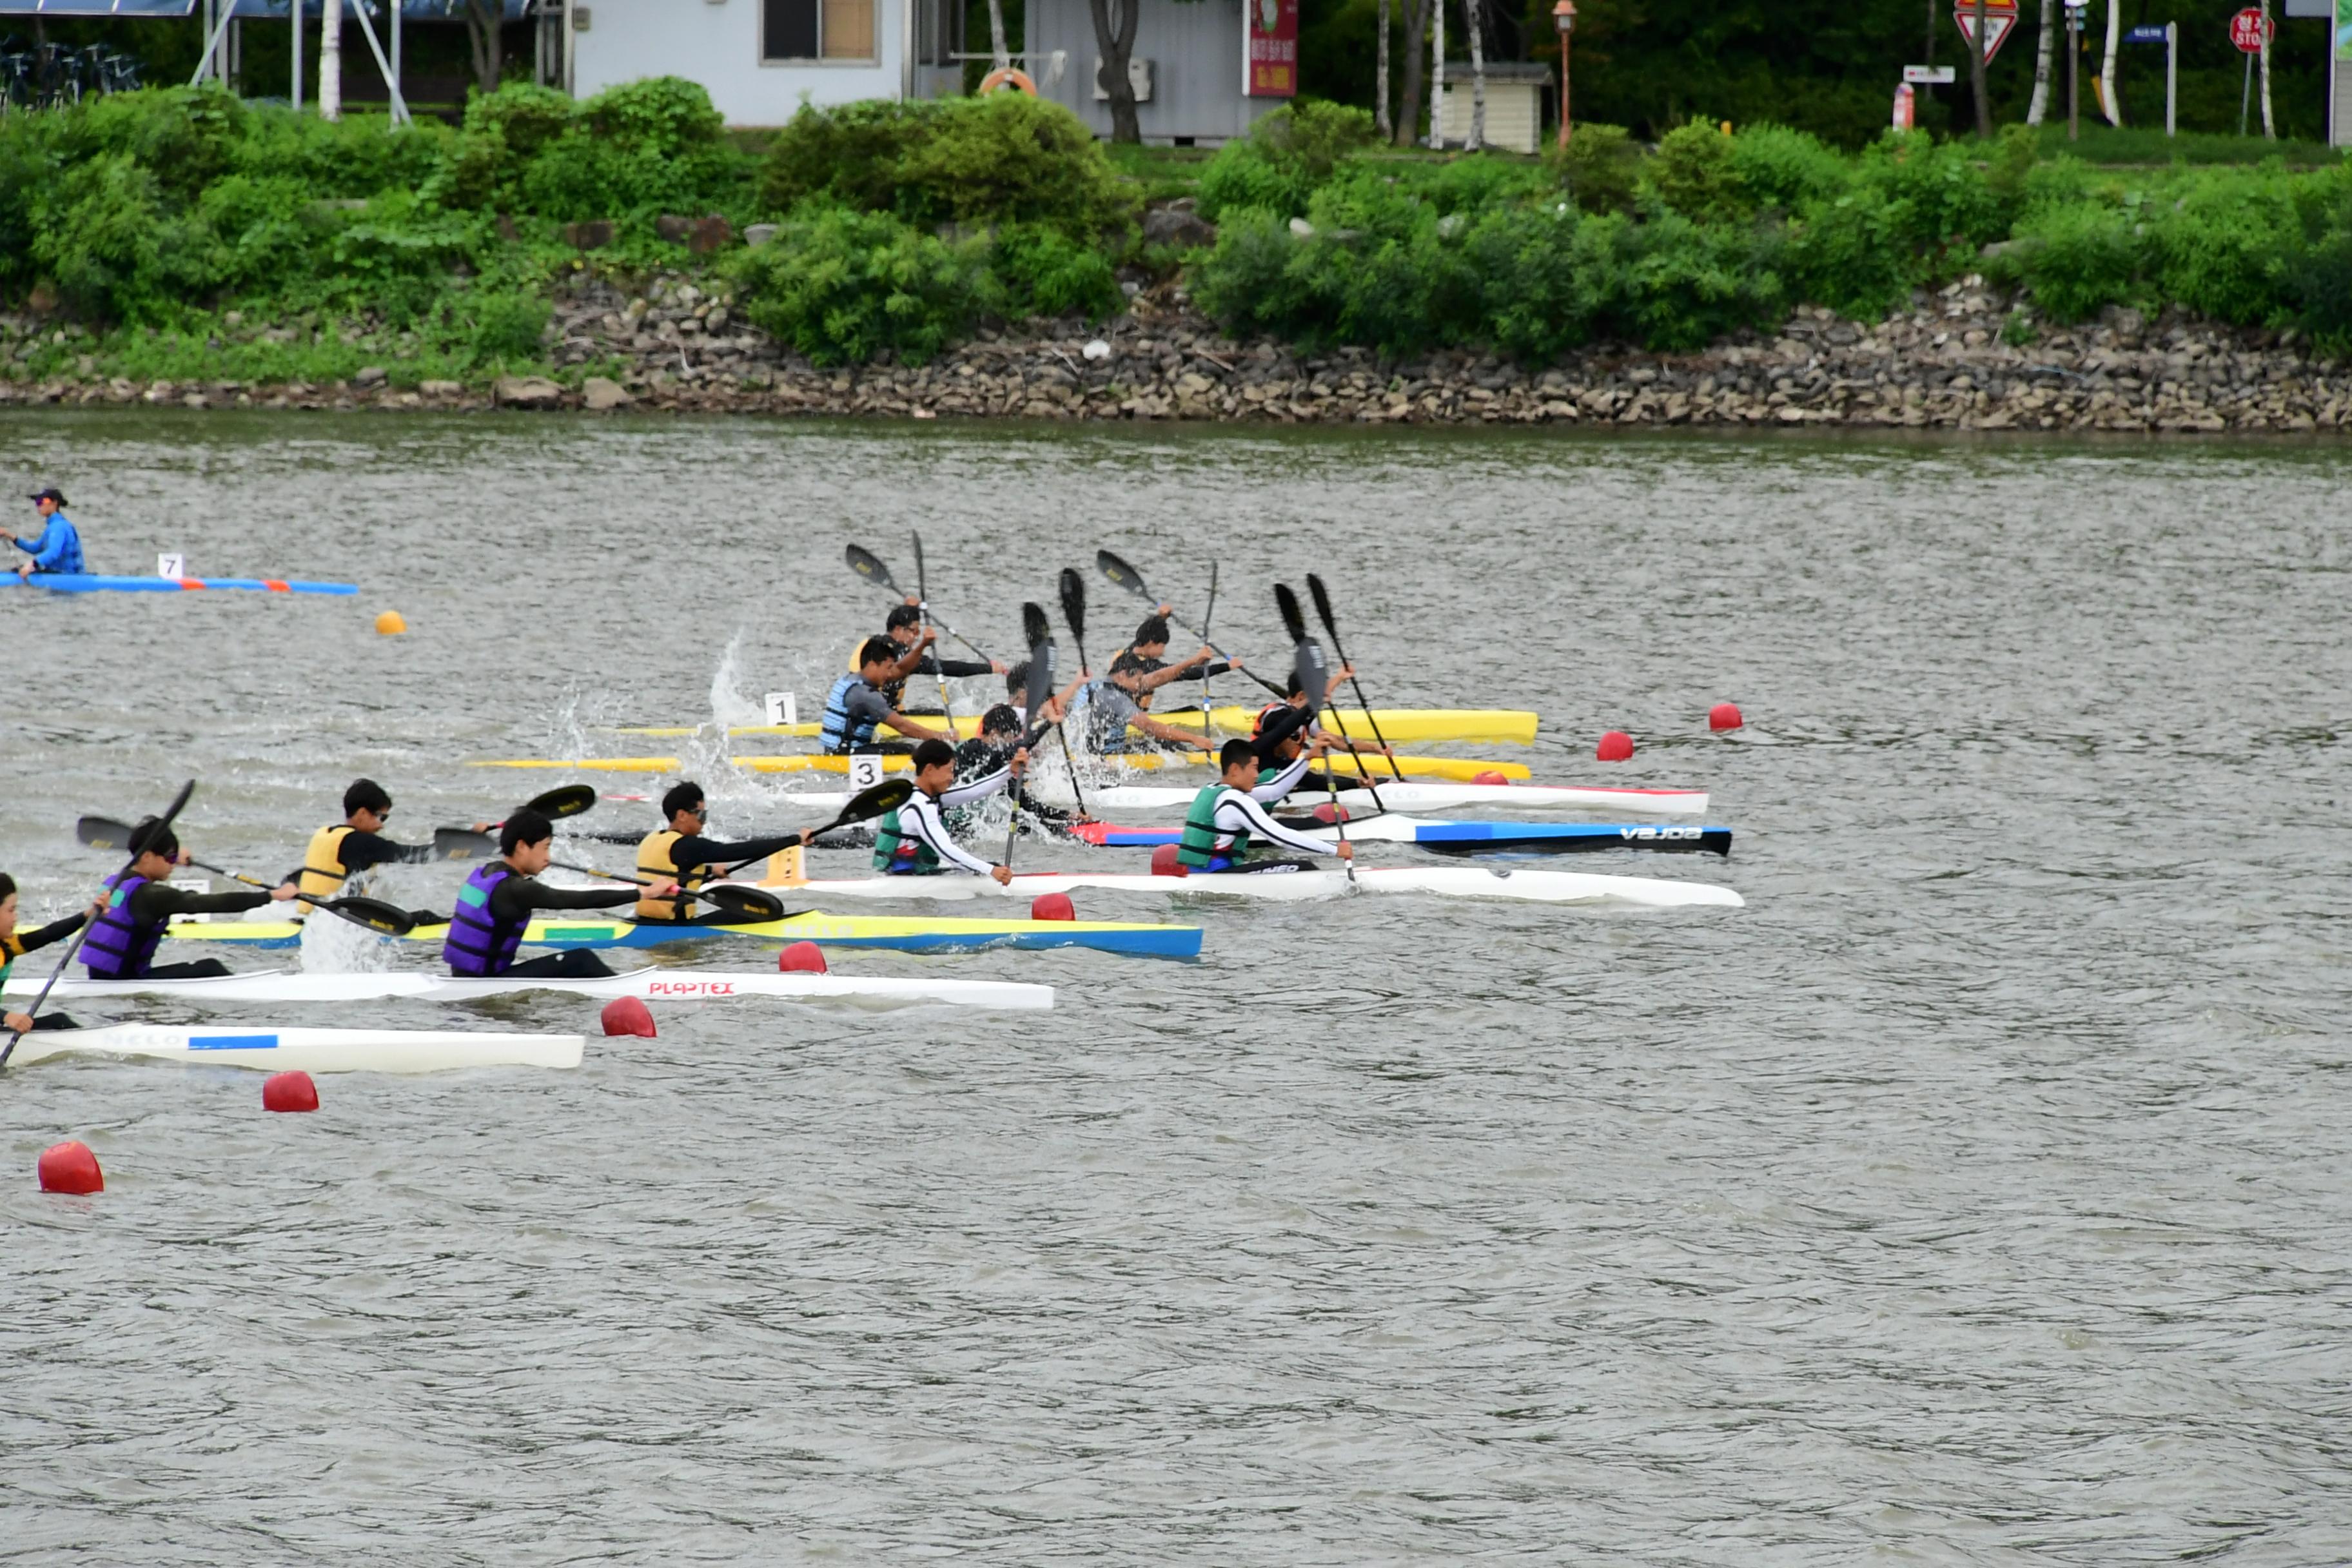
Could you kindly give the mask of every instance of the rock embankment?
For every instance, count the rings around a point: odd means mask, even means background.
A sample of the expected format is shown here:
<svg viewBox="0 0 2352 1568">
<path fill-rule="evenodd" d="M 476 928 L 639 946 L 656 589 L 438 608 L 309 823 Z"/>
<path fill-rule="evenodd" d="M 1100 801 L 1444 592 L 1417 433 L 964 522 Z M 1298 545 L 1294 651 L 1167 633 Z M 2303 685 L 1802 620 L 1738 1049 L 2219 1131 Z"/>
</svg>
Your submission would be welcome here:
<svg viewBox="0 0 2352 1568">
<path fill-rule="evenodd" d="M 587 278 L 561 296 L 547 339 L 557 378 L 507 377 L 486 388 L 434 380 L 405 387 L 381 365 L 330 385 L 136 383 L 88 374 L 30 384 L 0 381 L 0 401 L 326 407 L 463 408 L 490 405 L 935 417 L 1238 421 L 1257 423 L 1740 426 L 1819 425 L 1972 429 L 2299 432 L 2352 429 L 2352 366 L 2312 358 L 2293 335 L 2120 310 L 2073 329 L 2050 327 L 1973 278 L 1915 298 L 1909 310 L 1868 326 L 1805 309 L 1773 337 L 1748 335 L 1676 356 L 1600 345 L 1545 369 L 1457 350 L 1395 358 L 1352 347 L 1311 353 L 1276 342 L 1230 341 L 1171 288 L 1137 297 L 1130 313 L 1098 328 L 1053 321 L 982 333 L 926 364 L 821 370 L 744 322 L 734 300 L 684 279 L 663 279 L 635 298 Z"/>
</svg>

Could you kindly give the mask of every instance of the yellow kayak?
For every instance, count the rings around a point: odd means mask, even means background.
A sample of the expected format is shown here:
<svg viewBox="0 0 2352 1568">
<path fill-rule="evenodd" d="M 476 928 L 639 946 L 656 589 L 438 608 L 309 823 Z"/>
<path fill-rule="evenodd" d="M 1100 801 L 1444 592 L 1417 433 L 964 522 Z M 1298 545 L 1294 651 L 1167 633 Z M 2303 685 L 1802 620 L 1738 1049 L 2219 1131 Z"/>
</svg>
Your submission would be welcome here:
<svg viewBox="0 0 2352 1568">
<path fill-rule="evenodd" d="M 681 762 L 676 757 L 646 756 L 570 760 L 539 759 L 483 760 L 467 764 L 475 767 L 661 774 L 681 771 Z M 1407 755 L 1395 759 L 1404 777 L 1470 783 L 1489 773 L 1516 783 L 1531 777 L 1527 764 L 1475 759 L 1433 758 Z M 736 756 L 730 763 L 747 772 L 761 773 L 820 773 L 846 775 L 851 759 L 841 755 L 797 754 Z M 1139 771 L 1202 766 L 1208 759 L 1193 754 L 1130 753 L 1109 759 Z M 911 762 L 905 753 L 888 753 L 879 759 L 885 772 L 905 771 Z M 1375 778 L 1392 777 L 1385 759 L 1368 757 L 1364 762 Z M 1353 773 L 1354 764 L 1344 757 L 1333 757 L 1332 763 L 1341 773 Z"/>
<path fill-rule="evenodd" d="M 1539 716 L 1532 710 L 1382 709 L 1370 710 L 1337 709 L 1327 710 L 1324 723 L 1352 737 L 1370 739 L 1376 720 L 1380 734 L 1391 742 L 1446 742 L 1479 744 L 1528 744 L 1534 740 Z M 1258 709 L 1240 706 L 1221 706 L 1210 710 L 1211 730 L 1223 734 L 1249 735 L 1255 725 Z M 761 736 L 814 738 L 821 730 L 815 721 L 792 724 L 732 726 L 726 732 L 731 737 Z M 1170 706 L 1152 716 L 1174 727 L 1198 731 L 1201 727 L 1200 709 Z M 661 738 L 685 737 L 699 732 L 696 726 L 621 728 L 616 733 Z M 956 731 L 966 738 L 978 732 L 978 715 L 957 715 Z"/>
</svg>

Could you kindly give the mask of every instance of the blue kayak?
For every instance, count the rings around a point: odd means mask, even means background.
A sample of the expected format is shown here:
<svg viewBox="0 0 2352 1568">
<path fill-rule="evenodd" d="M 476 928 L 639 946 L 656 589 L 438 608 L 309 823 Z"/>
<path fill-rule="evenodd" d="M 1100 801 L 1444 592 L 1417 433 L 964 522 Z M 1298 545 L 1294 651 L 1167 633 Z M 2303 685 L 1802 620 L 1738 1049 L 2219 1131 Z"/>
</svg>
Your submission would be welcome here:
<svg viewBox="0 0 2352 1568">
<path fill-rule="evenodd" d="M 356 584 L 255 578 L 179 578 L 37 573 L 26 580 L 11 572 L 0 574 L 0 586 L 15 585 L 21 582 L 54 592 L 73 594 L 107 592 L 164 593 L 207 590 L 234 590 L 350 596 L 359 593 Z"/>
<path fill-rule="evenodd" d="M 1663 852 L 1709 852 L 1728 856 L 1732 832 L 1726 826 L 1664 824 L 1621 824 L 1447 821 L 1389 815 L 1349 819 L 1346 837 L 1355 841 L 1407 843 L 1448 855 L 1559 853 L 1632 849 Z M 1071 827 L 1077 837 L 1108 847 L 1152 847 L 1179 843 L 1181 826 L 1119 826 L 1105 824 L 1082 824 Z M 1328 820 L 1284 816 L 1284 825 L 1314 833 L 1329 833 Z"/>
</svg>

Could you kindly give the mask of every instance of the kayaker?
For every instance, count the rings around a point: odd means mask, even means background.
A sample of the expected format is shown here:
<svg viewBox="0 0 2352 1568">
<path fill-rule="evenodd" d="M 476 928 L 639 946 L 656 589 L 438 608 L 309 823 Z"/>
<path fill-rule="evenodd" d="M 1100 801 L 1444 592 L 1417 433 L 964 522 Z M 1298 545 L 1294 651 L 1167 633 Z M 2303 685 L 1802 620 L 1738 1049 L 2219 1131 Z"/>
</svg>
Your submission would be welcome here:
<svg viewBox="0 0 2352 1568">
<path fill-rule="evenodd" d="M 0 997 L 5 997 L 5 986 L 16 960 L 71 935 L 105 906 L 103 899 L 94 900 L 89 909 L 63 918 L 28 933 L 18 933 L 19 892 L 12 877 L 0 872 Z M 79 1026 L 67 1015 L 51 1013 L 34 1017 L 22 1012 L 6 1010 L 5 1001 L 0 1001 L 0 1029 L 22 1035 L 36 1028 L 46 1030 L 68 1029 Z"/>
<path fill-rule="evenodd" d="M 887 814 L 877 826 L 873 868 L 885 875 L 931 875 L 951 867 L 1009 885 L 1013 874 L 1008 867 L 987 863 L 957 845 L 941 815 L 942 809 L 969 805 L 1003 791 L 1022 775 L 1029 757 L 1025 747 L 1015 750 L 1007 763 L 980 778 L 960 784 L 956 778 L 956 751 L 941 739 L 926 740 L 913 753 L 916 793 L 905 805 Z"/>
<path fill-rule="evenodd" d="M 901 734 L 921 741 L 944 740 L 940 733 L 901 713 L 885 690 L 898 662 L 897 646 L 885 637 L 869 638 L 860 650 L 858 672 L 838 679 L 828 694 L 820 728 L 820 741 L 825 753 L 838 755 L 878 748 L 875 731 L 885 723 Z"/>
<path fill-rule="evenodd" d="M 1391 746 L 1345 737 L 1314 723 L 1314 715 L 1308 712 L 1300 685 L 1295 675 L 1286 683 L 1287 694 L 1284 702 L 1268 704 L 1259 712 L 1250 740 L 1265 769 L 1278 768 L 1300 754 L 1311 742 L 1326 751 L 1341 751 L 1364 755 L 1393 756 Z M 1343 790 L 1364 787 L 1363 777 L 1326 765 L 1329 786 Z M 1352 666 L 1342 668 L 1333 683 L 1352 675 Z M 1325 788 L 1326 779 L 1318 776 L 1311 787 Z"/>
<path fill-rule="evenodd" d="M 167 879 L 185 859 L 174 832 L 150 816 L 135 826 L 129 838 L 133 858 L 129 870 L 107 879 L 109 893 L 85 937 L 79 955 L 92 979 L 185 979 L 216 977 L 230 973 L 222 961 L 209 958 L 159 966 L 151 961 L 172 919 L 184 915 L 241 913 L 273 901 L 293 900 L 299 891 L 291 879 L 270 889 L 248 889 L 203 895 L 170 886 Z"/>
<path fill-rule="evenodd" d="M 1108 676 L 1083 683 L 1069 706 L 1066 723 L 1077 727 L 1079 742 L 1097 756 L 1111 756 L 1132 750 L 1128 732 L 1131 727 L 1163 744 L 1152 749 L 1212 752 L 1211 742 L 1150 717 L 1117 676 Z"/>
<path fill-rule="evenodd" d="M 640 896 L 634 912 L 638 922 L 693 922 L 700 919 L 694 910 L 694 893 L 709 878 L 711 867 L 761 858 L 803 840 L 798 833 L 737 842 L 721 842 L 703 837 L 709 819 L 705 792 L 690 780 L 671 787 L 660 804 L 668 826 L 647 835 L 638 845 L 635 870 L 641 880 L 671 882 L 676 891 L 669 897 Z"/>
<path fill-rule="evenodd" d="M 1151 694 L 1165 685 L 1181 679 L 1208 679 L 1244 668 L 1241 658 L 1220 659 L 1214 649 L 1205 645 L 1183 665 L 1170 665 L 1165 658 L 1171 637 L 1169 621 L 1156 614 L 1141 622 L 1129 646 L 1113 657 L 1110 678 L 1137 700 L 1139 706 L 1149 709 Z"/>
<path fill-rule="evenodd" d="M 83 574 L 86 570 L 78 529 L 62 511 L 67 500 L 55 486 L 46 486 L 31 493 L 32 501 L 42 521 L 42 531 L 31 540 L 0 527 L 0 538 L 28 552 L 33 558 L 13 568 L 23 580 L 35 574 Z"/>
<path fill-rule="evenodd" d="M 1006 664 L 994 659 L 977 661 L 949 658 L 927 652 L 937 642 L 937 629 L 925 626 L 919 602 L 911 597 L 890 610 L 883 634 L 900 650 L 889 678 L 881 685 L 884 695 L 895 708 L 903 702 L 905 684 L 912 676 L 942 676 L 952 679 L 1006 673 Z M 862 649 L 855 658 L 863 658 Z"/>
<path fill-rule="evenodd" d="M 1195 873 L 1291 871 L 1311 868 L 1313 861 L 1251 859 L 1253 835 L 1312 856 L 1335 853 L 1343 859 L 1354 858 L 1354 845 L 1343 841 L 1333 847 L 1278 822 L 1266 813 L 1263 802 L 1278 799 L 1296 783 L 1292 771 L 1303 775 L 1307 763 L 1324 751 L 1320 738 L 1272 781 L 1260 782 L 1259 754 L 1250 740 L 1237 738 L 1226 741 L 1220 752 L 1221 779 L 1201 789 L 1188 812 L 1178 849 L 1179 862 Z"/>
<path fill-rule="evenodd" d="M 595 978 L 614 973 L 593 951 L 577 948 L 516 963 L 514 956 L 535 912 L 542 910 L 610 909 L 639 900 L 640 889 L 556 889 L 536 880 L 551 859 L 553 825 L 543 814 L 526 808 L 505 820 L 500 836 L 500 857 L 478 866 L 458 891 L 442 955 L 453 975 L 473 977 L 512 975 L 543 978 Z M 674 881 L 644 891 L 646 896 L 659 898 L 677 891 Z"/>
<path fill-rule="evenodd" d="M 427 863 L 436 858 L 432 845 L 403 845 L 382 836 L 394 807 L 389 794 L 373 779 L 356 779 L 343 794 L 344 821 L 324 826 L 312 835 L 294 880 L 303 898 L 301 911 L 308 915 L 314 900 L 344 893 L 348 879 L 378 866 L 397 863 Z M 441 917 L 424 910 L 420 916 L 436 922 Z M 486 833 L 491 825 L 475 824 L 474 831 Z"/>
<path fill-rule="evenodd" d="M 1007 765 L 1014 753 L 1035 742 L 1035 734 L 1024 735 L 1020 712 L 1010 704 L 998 704 L 982 714 L 978 735 L 962 742 L 956 750 L 955 778 L 959 784 L 980 781 Z M 1076 813 L 1037 802 L 1023 787 L 1015 786 L 1013 791 L 1016 809 L 1048 832 L 1082 819 Z M 969 831 L 974 825 L 970 808 L 954 808 L 945 818 L 952 831 Z M 1050 724 L 1050 719 L 1040 719 L 1039 731 Z"/>
</svg>

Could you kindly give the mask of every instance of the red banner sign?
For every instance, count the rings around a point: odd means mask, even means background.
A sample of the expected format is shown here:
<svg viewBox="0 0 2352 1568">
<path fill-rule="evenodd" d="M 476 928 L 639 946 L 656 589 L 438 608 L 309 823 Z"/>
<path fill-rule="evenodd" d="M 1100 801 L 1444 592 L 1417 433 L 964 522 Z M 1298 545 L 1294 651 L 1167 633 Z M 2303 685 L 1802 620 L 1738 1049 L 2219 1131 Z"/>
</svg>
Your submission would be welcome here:
<svg viewBox="0 0 2352 1568">
<path fill-rule="evenodd" d="M 1297 93 L 1298 0 L 1244 0 L 1244 96 L 1290 98 Z"/>
</svg>

